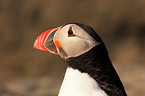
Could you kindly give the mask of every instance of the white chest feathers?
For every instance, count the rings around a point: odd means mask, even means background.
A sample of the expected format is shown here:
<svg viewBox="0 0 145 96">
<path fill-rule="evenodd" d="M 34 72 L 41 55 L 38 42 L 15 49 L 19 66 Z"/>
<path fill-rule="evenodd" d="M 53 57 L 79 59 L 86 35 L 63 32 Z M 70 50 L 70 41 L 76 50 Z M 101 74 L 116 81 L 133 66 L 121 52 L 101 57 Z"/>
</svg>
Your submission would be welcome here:
<svg viewBox="0 0 145 96">
<path fill-rule="evenodd" d="M 63 82 L 61 86 L 60 91 L 58 95 L 59 96 L 107 96 L 107 95 L 100 87 L 97 82 L 86 73 L 81 73 L 79 70 L 68 67 L 66 71 L 66 72 Z"/>
</svg>

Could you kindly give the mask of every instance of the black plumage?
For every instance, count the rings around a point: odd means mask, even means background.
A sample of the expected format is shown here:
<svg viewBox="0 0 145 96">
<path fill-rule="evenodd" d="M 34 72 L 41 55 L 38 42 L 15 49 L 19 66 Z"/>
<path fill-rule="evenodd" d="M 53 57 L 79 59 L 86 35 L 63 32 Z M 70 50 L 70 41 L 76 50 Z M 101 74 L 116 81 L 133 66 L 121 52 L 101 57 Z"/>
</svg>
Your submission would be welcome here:
<svg viewBox="0 0 145 96">
<path fill-rule="evenodd" d="M 74 23 L 81 27 L 87 32 L 98 42 L 100 42 L 100 44 L 96 46 L 87 52 L 77 57 L 73 57 L 66 59 L 66 61 L 69 67 L 71 67 L 75 69 L 77 69 L 83 73 L 88 73 L 92 78 L 96 80 L 100 87 L 106 92 L 108 96 L 127 96 L 127 95 L 124 89 L 123 85 L 120 80 L 120 79 L 115 70 L 112 64 L 108 55 L 108 52 L 103 42 L 99 36 L 97 34 L 91 27 L 77 23 Z"/>
</svg>

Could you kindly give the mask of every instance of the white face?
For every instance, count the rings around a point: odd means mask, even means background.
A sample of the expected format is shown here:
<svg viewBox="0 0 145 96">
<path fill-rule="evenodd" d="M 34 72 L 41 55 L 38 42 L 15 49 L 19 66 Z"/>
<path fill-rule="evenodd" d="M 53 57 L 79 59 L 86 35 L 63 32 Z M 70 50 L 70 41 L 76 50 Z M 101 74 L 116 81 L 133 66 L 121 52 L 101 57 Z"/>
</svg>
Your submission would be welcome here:
<svg viewBox="0 0 145 96">
<path fill-rule="evenodd" d="M 88 51 L 95 46 L 99 44 L 99 42 L 97 42 L 83 29 L 77 25 L 75 24 L 70 24 L 63 26 L 59 31 L 59 28 L 57 32 L 56 32 L 54 37 L 53 38 L 54 43 L 56 40 L 59 41 L 59 42 L 61 46 L 57 47 L 58 54 L 63 58 L 67 59 L 67 58 L 71 57 L 75 57 L 80 55 Z"/>
</svg>

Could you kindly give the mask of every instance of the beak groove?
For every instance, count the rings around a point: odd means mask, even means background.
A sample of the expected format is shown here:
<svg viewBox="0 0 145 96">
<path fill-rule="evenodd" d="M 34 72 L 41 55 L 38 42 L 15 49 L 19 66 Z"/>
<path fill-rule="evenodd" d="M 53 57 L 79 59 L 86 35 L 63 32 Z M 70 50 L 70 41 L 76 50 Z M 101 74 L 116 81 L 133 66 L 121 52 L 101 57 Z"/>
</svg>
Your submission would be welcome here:
<svg viewBox="0 0 145 96">
<path fill-rule="evenodd" d="M 34 43 L 33 48 L 41 50 L 48 52 L 50 52 L 56 54 L 58 53 L 55 45 L 53 41 L 53 37 L 55 33 L 58 29 L 59 27 L 51 29 L 45 31 L 38 36 Z"/>
</svg>

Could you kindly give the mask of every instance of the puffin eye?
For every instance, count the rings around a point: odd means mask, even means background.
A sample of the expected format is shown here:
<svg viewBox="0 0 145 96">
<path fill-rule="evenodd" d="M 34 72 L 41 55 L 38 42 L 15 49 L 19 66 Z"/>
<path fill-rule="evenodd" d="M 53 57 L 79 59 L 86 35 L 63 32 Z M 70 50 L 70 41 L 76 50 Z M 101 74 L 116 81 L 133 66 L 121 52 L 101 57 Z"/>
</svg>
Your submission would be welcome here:
<svg viewBox="0 0 145 96">
<path fill-rule="evenodd" d="M 74 31 L 70 30 L 68 31 L 68 35 L 70 35 L 74 33 L 72 32 Z"/>
<path fill-rule="evenodd" d="M 68 31 L 68 35 L 69 37 L 74 36 L 75 36 L 72 30 L 72 27 L 70 27 Z"/>
</svg>

